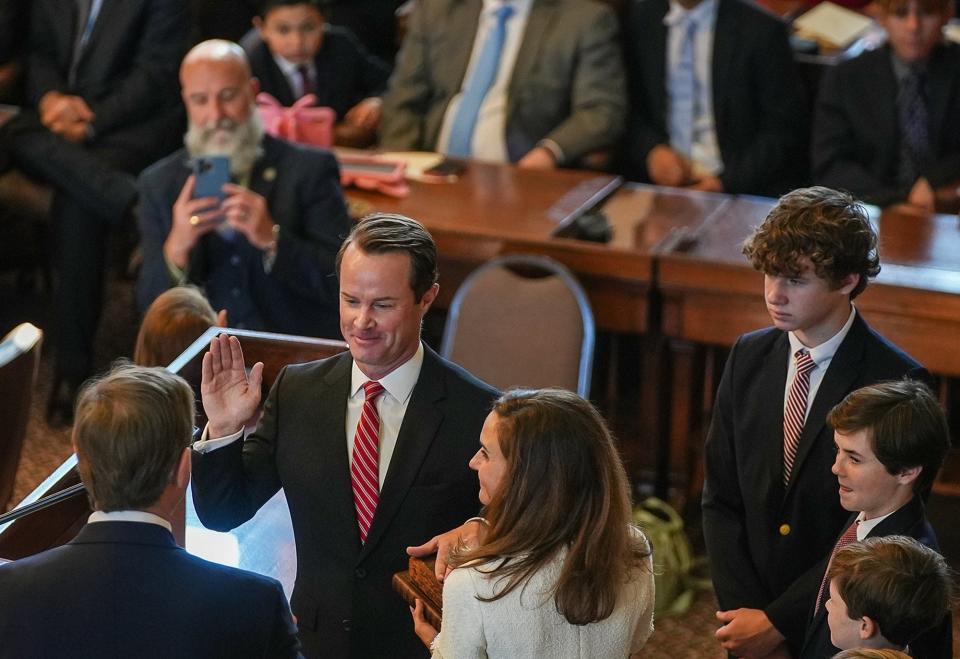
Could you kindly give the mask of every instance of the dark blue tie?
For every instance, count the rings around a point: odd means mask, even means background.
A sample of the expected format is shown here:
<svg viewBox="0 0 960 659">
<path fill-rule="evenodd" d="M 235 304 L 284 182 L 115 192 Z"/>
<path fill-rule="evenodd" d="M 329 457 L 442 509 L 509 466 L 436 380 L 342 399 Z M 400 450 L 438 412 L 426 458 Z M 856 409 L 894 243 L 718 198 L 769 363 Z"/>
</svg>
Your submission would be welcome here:
<svg viewBox="0 0 960 659">
<path fill-rule="evenodd" d="M 673 148 L 685 156 L 690 156 L 694 134 L 694 122 L 696 118 L 697 84 L 695 66 L 695 48 L 696 22 L 688 19 L 684 27 L 679 60 L 669 80 L 670 124 L 670 137 Z"/>
<path fill-rule="evenodd" d="M 898 105 L 901 139 L 901 160 L 899 172 L 901 183 L 911 186 L 921 174 L 928 158 L 929 152 L 928 112 L 924 89 L 924 74 L 912 69 L 901 81 Z"/>
<path fill-rule="evenodd" d="M 468 84 L 461 96 L 459 106 L 451 128 L 447 152 L 451 155 L 465 157 L 472 155 L 472 140 L 480 108 L 485 97 L 496 79 L 503 47 L 506 40 L 506 22 L 514 14 L 513 6 L 506 5 L 501 7 L 495 12 L 496 24 L 484 43 Z"/>
</svg>

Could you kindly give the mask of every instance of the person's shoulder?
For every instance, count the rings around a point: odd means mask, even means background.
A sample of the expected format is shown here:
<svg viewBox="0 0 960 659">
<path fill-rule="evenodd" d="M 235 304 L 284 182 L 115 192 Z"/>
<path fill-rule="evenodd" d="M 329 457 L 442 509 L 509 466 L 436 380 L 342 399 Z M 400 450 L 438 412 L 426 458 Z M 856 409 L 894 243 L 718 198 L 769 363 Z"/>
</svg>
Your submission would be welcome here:
<svg viewBox="0 0 960 659">
<path fill-rule="evenodd" d="M 725 11 L 736 17 L 737 19 L 747 31 L 751 29 L 763 29 L 784 31 L 785 27 L 782 20 L 766 8 L 745 0 L 718 0 L 718 11 Z"/>
<path fill-rule="evenodd" d="M 855 57 L 842 61 L 831 67 L 827 67 L 827 72 L 836 77 L 844 79 L 852 77 L 861 77 L 865 75 L 872 75 L 885 68 L 892 68 L 890 50 L 886 47 L 881 47 L 863 53 Z"/>
<path fill-rule="evenodd" d="M 302 176 L 313 177 L 319 175 L 326 175 L 336 170 L 337 164 L 336 158 L 329 150 L 311 145 L 296 143 L 269 135 L 265 134 L 262 141 L 265 161 L 274 163 L 288 171 L 299 172 Z"/>
<path fill-rule="evenodd" d="M 891 369 L 899 374 L 923 369 L 921 364 L 898 346 L 889 340 L 873 328 L 858 314 L 857 321 L 851 328 L 852 339 L 862 341 L 867 362 L 881 369 Z"/>
<path fill-rule="evenodd" d="M 459 365 L 447 360 L 428 348 L 425 348 L 425 364 L 428 359 L 444 372 L 447 385 L 454 389 L 477 396 L 486 400 L 497 397 L 500 393 L 496 388 L 481 380 Z"/>
<path fill-rule="evenodd" d="M 164 180 L 185 168 L 189 158 L 185 148 L 182 148 L 165 157 L 152 164 L 142 171 L 139 178 L 142 183 L 151 183 Z"/>
<path fill-rule="evenodd" d="M 312 379 L 326 376 L 336 370 L 345 370 L 349 372 L 352 362 L 349 350 L 342 352 L 332 356 L 312 361 L 290 364 L 283 368 L 284 378 L 289 381 L 299 381 L 305 379 Z"/>
<path fill-rule="evenodd" d="M 779 340 L 786 335 L 784 332 L 774 327 L 768 327 L 749 332 L 739 336 L 733 348 L 741 354 L 751 354 L 757 352 L 764 352 L 768 350 Z"/>
</svg>

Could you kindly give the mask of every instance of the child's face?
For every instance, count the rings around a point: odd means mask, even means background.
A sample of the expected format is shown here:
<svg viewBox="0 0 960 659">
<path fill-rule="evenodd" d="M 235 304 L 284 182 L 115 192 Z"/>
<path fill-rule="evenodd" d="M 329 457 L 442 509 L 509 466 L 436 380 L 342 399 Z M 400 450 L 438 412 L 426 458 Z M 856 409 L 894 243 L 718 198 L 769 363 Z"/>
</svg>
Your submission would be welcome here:
<svg viewBox="0 0 960 659">
<path fill-rule="evenodd" d="M 908 63 L 925 59 L 942 38 L 942 30 L 949 17 L 949 10 L 938 11 L 934 6 L 925 8 L 916 0 L 909 0 L 904 3 L 893 2 L 894 8 L 883 14 L 881 21 L 888 34 L 891 47 L 898 58 Z"/>
<path fill-rule="evenodd" d="M 830 631 L 832 644 L 839 649 L 843 650 L 860 647 L 861 643 L 861 631 L 862 621 L 850 619 L 847 606 L 840 595 L 834 578 L 830 583 L 829 590 L 830 597 L 825 603 L 827 614 L 827 620 Z"/>
<path fill-rule="evenodd" d="M 906 472 L 899 474 L 890 474 L 874 453 L 868 430 L 864 429 L 846 434 L 836 431 L 834 437 L 837 452 L 832 471 L 838 478 L 840 502 L 844 509 L 853 512 L 863 511 L 866 519 L 872 519 L 894 511 L 904 504 L 912 495 L 912 480 L 906 480 Z"/>
<path fill-rule="evenodd" d="M 764 276 L 764 295 L 767 308 L 773 322 L 778 329 L 795 332 L 800 341 L 810 348 L 815 347 L 832 337 L 846 322 L 850 309 L 849 295 L 857 282 L 857 275 L 850 275 L 840 288 L 833 289 L 829 282 L 816 274 L 809 259 L 805 258 L 800 261 L 801 271 L 794 276 L 768 274 Z"/>
<path fill-rule="evenodd" d="M 316 8 L 306 4 L 282 6 L 271 9 L 258 25 L 261 36 L 271 52 L 295 64 L 305 64 L 312 60 L 320 49 L 322 40 L 323 16 Z"/>
</svg>

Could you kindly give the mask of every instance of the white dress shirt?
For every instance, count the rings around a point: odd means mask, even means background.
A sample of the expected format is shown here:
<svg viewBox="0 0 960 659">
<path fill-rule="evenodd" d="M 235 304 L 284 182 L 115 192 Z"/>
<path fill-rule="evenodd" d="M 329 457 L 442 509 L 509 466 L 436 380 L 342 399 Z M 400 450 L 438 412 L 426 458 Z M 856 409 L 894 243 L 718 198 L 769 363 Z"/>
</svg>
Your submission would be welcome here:
<svg viewBox="0 0 960 659">
<path fill-rule="evenodd" d="M 417 352 L 406 362 L 378 380 L 385 390 L 377 399 L 377 409 L 381 420 L 379 438 L 379 483 L 382 488 L 395 448 L 400 428 L 413 390 L 419 378 L 424 356 L 424 344 L 420 343 Z M 369 379 L 353 361 L 352 365 L 350 394 L 346 402 L 345 434 L 347 442 L 347 453 L 352 463 L 354 440 L 365 397 L 363 386 Z M 208 438 L 209 424 L 204 430 L 201 440 L 192 445 L 193 449 L 201 453 L 206 453 L 230 444 L 243 437 L 243 430 L 221 438 Z"/>
<path fill-rule="evenodd" d="M 849 331 L 856 315 L 856 309 L 851 305 L 850 315 L 842 328 L 832 337 L 818 346 L 811 348 L 804 345 L 796 336 L 794 332 L 788 332 L 790 347 L 788 358 L 788 368 L 784 396 L 784 409 L 785 411 L 790 389 L 796 374 L 796 364 L 794 356 L 796 352 L 802 349 L 807 349 L 816 367 L 810 372 L 809 389 L 807 399 L 807 404 L 804 419 L 810 409 L 829 366 L 837 350 Z"/>
<path fill-rule="evenodd" d="M 888 514 L 873 518 L 868 520 L 864 519 L 865 513 L 861 511 L 857 518 L 857 541 L 863 541 L 876 526 L 896 511 L 892 511 Z"/>
<path fill-rule="evenodd" d="M 465 88 L 469 82 L 483 46 L 496 24 L 495 12 L 503 5 L 512 4 L 515 12 L 506 23 L 506 38 L 501 55 L 496 79 L 481 104 L 471 143 L 473 159 L 500 162 L 509 162 L 505 138 L 508 89 L 525 30 L 533 0 L 484 0 L 469 62 L 460 90 L 451 100 L 445 112 L 437 144 L 437 151 L 447 153 L 452 126 Z"/>
<path fill-rule="evenodd" d="M 697 85 L 696 109 L 692 137 L 691 153 L 682 155 L 689 157 L 699 168 L 713 175 L 719 175 L 724 169 L 716 134 L 713 107 L 712 88 L 712 73 L 714 32 L 718 0 L 705 0 L 692 9 L 687 10 L 676 0 L 670 0 L 668 12 L 664 18 L 664 25 L 668 27 L 667 64 L 667 75 L 672 77 L 679 65 L 684 36 L 687 29 L 687 20 L 696 21 L 694 44 L 694 66 Z"/>
<path fill-rule="evenodd" d="M 288 60 L 278 55 L 273 55 L 273 59 L 286 79 L 293 93 L 295 99 L 301 98 L 304 94 L 303 83 L 299 71 L 299 65 Z M 312 60 L 305 64 L 307 69 L 309 78 L 315 85 L 316 77 L 316 70 Z"/>
<path fill-rule="evenodd" d="M 134 522 L 155 524 L 163 527 L 172 533 L 172 528 L 170 523 L 166 519 L 149 512 L 133 510 L 107 512 L 101 511 L 94 511 L 88 518 L 88 523 L 109 522 Z"/>
</svg>

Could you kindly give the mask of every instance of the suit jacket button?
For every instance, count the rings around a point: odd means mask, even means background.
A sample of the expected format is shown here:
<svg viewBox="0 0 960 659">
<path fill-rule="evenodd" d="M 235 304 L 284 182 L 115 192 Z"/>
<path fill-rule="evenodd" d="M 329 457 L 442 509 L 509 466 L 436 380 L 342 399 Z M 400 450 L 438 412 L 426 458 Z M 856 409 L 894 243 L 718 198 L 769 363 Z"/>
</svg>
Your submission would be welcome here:
<svg viewBox="0 0 960 659">
<path fill-rule="evenodd" d="M 791 528 L 789 524 L 782 524 L 779 528 L 779 534 L 782 536 L 786 536 L 790 534 L 791 532 Z"/>
<path fill-rule="evenodd" d="M 365 579 L 367 576 L 367 570 L 361 567 L 356 569 L 354 574 L 357 579 Z"/>
<path fill-rule="evenodd" d="M 351 628 L 350 623 L 351 623 L 350 619 L 346 619 L 342 620 L 342 622 L 343 627 L 344 631 L 349 632 Z"/>
</svg>

